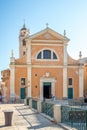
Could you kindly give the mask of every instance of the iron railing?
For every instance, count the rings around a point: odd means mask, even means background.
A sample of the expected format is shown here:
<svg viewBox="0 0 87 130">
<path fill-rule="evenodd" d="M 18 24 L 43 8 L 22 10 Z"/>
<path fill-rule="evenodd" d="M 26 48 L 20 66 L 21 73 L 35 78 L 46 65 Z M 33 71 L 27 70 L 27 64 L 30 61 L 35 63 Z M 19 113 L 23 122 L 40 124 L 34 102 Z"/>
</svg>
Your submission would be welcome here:
<svg viewBox="0 0 87 130">
<path fill-rule="evenodd" d="M 46 102 L 42 102 L 41 104 L 41 108 L 42 108 L 41 112 L 51 117 L 52 119 L 53 117 L 54 105 L 54 104 Z"/>
<path fill-rule="evenodd" d="M 32 99 L 32 108 L 36 109 L 37 111 L 37 100 Z"/>
<path fill-rule="evenodd" d="M 78 107 L 68 106 L 62 106 L 61 109 L 61 113 L 62 123 L 66 123 L 64 124 L 71 126 L 71 128 L 77 128 L 79 130 L 87 130 L 87 110 L 84 110 Z"/>
</svg>

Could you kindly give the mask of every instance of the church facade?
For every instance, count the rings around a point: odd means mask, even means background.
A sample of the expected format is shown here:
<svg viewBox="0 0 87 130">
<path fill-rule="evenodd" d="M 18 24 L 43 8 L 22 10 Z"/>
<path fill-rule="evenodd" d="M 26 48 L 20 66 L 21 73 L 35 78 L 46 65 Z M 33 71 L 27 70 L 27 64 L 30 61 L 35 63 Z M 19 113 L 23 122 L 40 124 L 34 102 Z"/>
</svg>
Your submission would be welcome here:
<svg viewBox="0 0 87 130">
<path fill-rule="evenodd" d="M 29 30 L 25 27 L 25 23 L 20 31 L 19 38 L 19 58 L 15 59 L 13 52 L 11 53 L 9 69 L 1 71 L 2 77 L 2 81 L 5 82 L 8 91 L 5 95 L 8 99 L 15 95 L 15 96 L 20 98 L 31 97 L 42 100 L 45 98 L 50 99 L 53 95 L 57 99 L 67 98 L 70 99 L 77 99 L 84 96 L 84 65 L 80 64 L 79 60 L 75 60 L 69 56 L 68 51 L 67 53 L 67 48 L 69 41 L 64 32 L 64 35 L 62 35 L 48 27 L 47 27 L 43 30 L 32 35 L 31 36 Z"/>
</svg>

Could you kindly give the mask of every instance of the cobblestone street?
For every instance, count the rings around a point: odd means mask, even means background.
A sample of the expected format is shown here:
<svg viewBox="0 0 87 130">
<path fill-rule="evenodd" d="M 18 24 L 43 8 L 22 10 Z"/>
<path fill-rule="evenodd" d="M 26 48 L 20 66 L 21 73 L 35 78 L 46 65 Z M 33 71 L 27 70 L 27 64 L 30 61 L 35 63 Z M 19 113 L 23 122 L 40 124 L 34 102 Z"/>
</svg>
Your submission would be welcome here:
<svg viewBox="0 0 87 130">
<path fill-rule="evenodd" d="M 30 107 L 23 105 L 25 104 L 0 104 L 0 130 L 64 130 L 64 129 L 60 127 L 60 126 L 49 120 L 44 117 L 40 114 L 31 110 L 31 109 L 28 108 Z M 5 126 L 5 119 L 3 110 L 13 110 L 12 121 L 12 125 L 10 126 Z"/>
</svg>

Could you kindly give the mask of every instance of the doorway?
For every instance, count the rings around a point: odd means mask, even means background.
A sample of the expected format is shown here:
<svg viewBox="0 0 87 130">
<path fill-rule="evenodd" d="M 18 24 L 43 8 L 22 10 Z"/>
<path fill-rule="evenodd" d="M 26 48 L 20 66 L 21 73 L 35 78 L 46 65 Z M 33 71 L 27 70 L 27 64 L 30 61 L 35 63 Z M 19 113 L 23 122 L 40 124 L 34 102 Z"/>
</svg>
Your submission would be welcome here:
<svg viewBox="0 0 87 130">
<path fill-rule="evenodd" d="M 21 99 L 25 99 L 26 95 L 26 91 L 25 87 L 22 88 L 21 86 L 20 91 L 20 97 Z"/>
<path fill-rule="evenodd" d="M 43 82 L 43 98 L 49 98 L 47 99 L 51 98 L 51 82 Z"/>
<path fill-rule="evenodd" d="M 68 88 L 68 97 L 69 99 L 73 99 L 73 88 Z"/>
</svg>

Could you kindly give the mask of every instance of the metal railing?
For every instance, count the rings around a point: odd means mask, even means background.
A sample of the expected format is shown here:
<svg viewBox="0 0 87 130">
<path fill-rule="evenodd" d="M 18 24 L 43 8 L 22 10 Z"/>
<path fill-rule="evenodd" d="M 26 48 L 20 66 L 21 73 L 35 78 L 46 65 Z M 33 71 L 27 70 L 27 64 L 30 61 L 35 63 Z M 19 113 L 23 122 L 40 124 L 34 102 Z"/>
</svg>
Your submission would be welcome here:
<svg viewBox="0 0 87 130">
<path fill-rule="evenodd" d="M 36 109 L 37 111 L 37 100 L 32 99 L 32 108 Z"/>
<path fill-rule="evenodd" d="M 87 130 L 87 110 L 82 109 L 78 107 L 72 106 L 62 106 L 61 109 L 61 111 L 62 123 L 66 124 L 70 126 L 72 127 L 70 128 L 77 128 L 79 130 Z"/>
<path fill-rule="evenodd" d="M 52 119 L 53 117 L 54 105 L 54 104 L 47 102 L 42 102 L 41 104 L 41 108 L 42 108 L 41 112 L 51 117 Z"/>
</svg>

